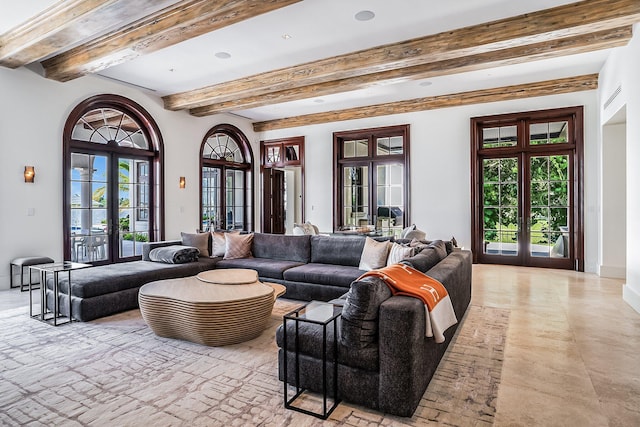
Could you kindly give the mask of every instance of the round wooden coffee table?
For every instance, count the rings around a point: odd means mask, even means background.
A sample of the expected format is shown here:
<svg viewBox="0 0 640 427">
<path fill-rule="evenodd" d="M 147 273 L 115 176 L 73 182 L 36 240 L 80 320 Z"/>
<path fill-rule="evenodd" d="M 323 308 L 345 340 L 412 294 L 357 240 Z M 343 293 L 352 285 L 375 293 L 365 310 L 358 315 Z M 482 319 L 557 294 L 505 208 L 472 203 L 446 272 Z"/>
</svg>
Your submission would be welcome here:
<svg viewBox="0 0 640 427">
<path fill-rule="evenodd" d="M 139 293 L 139 305 L 143 318 L 157 336 L 182 339 L 210 346 L 220 346 L 240 343 L 257 337 L 264 331 L 270 318 L 276 296 L 284 294 L 284 286 L 276 284 L 265 284 L 258 281 L 257 273 L 253 270 L 237 269 L 223 269 L 204 272 L 192 277 L 162 280 L 148 283 L 141 287 Z"/>
</svg>

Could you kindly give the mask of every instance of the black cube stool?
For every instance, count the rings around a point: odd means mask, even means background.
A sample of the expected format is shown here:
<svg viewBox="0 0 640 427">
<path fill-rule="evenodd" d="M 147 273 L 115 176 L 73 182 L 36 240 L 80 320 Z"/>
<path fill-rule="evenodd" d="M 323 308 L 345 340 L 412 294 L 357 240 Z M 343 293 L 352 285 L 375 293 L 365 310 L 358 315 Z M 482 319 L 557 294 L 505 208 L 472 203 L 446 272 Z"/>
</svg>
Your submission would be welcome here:
<svg viewBox="0 0 640 427">
<path fill-rule="evenodd" d="M 29 283 L 25 284 L 24 279 L 24 269 L 34 265 L 52 263 L 55 261 L 48 257 L 23 257 L 21 258 L 16 258 L 10 262 L 10 288 L 15 288 L 20 287 L 21 291 L 28 291 L 31 283 L 31 275 L 29 271 Z M 14 267 L 20 267 L 20 284 L 14 286 Z"/>
</svg>

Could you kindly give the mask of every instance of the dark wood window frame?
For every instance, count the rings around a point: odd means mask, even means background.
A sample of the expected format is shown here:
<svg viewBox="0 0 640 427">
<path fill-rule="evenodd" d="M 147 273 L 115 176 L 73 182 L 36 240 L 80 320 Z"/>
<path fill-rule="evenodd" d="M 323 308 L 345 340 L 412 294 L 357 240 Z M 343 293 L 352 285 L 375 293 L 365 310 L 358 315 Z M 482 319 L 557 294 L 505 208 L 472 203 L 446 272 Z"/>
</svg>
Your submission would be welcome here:
<svg viewBox="0 0 640 427">
<path fill-rule="evenodd" d="M 343 176 L 342 171 L 345 166 L 368 166 L 369 199 L 369 217 L 377 218 L 377 212 L 373 211 L 376 206 L 377 195 L 375 193 L 377 182 L 375 171 L 375 166 L 386 164 L 394 164 L 401 163 L 403 167 L 403 196 L 404 202 L 403 223 L 406 227 L 410 222 L 410 124 L 337 132 L 333 133 L 334 147 L 334 166 L 333 177 L 334 187 L 333 198 L 334 212 L 333 225 L 334 231 L 341 231 L 342 227 L 343 209 Z M 403 140 L 403 154 L 397 154 L 380 156 L 376 155 L 376 138 L 401 136 Z M 349 157 L 345 158 L 343 150 L 344 141 L 353 140 L 364 140 L 368 140 L 368 152 L 366 156 Z"/>
<path fill-rule="evenodd" d="M 480 217 L 483 205 L 482 172 L 481 163 L 484 158 L 493 157 L 504 157 L 516 155 L 534 155 L 538 153 L 548 153 L 573 151 L 573 173 L 570 180 L 572 199 L 572 220 L 569 228 L 574 231 L 572 235 L 572 252 L 569 257 L 572 264 L 571 268 L 578 271 L 584 271 L 584 161 L 583 106 L 569 107 L 471 118 L 471 125 L 471 231 L 473 259 L 475 263 L 483 262 L 483 238 L 482 233 L 483 227 Z M 558 144 L 530 145 L 526 142 L 529 136 L 527 124 L 532 122 L 553 121 L 561 121 L 568 120 L 572 125 L 571 133 L 572 139 L 568 143 Z M 519 138 L 516 145 L 512 147 L 505 147 L 483 148 L 482 128 L 517 126 Z M 524 198 L 529 196 L 520 195 Z"/>
<path fill-rule="evenodd" d="M 71 259 L 72 246 L 70 234 L 71 197 L 69 184 L 71 177 L 71 153 L 96 154 L 107 152 L 111 154 L 122 155 L 134 159 L 148 160 L 152 166 L 149 176 L 149 218 L 150 226 L 149 237 L 151 241 L 163 240 L 165 227 L 164 220 L 164 157 L 163 140 L 158 125 L 149 113 L 141 106 L 135 102 L 125 97 L 112 94 L 100 94 L 87 99 L 76 106 L 69 115 L 65 124 L 63 134 L 63 237 L 63 249 L 64 259 Z M 125 147 L 109 144 L 98 144 L 91 142 L 75 140 L 72 136 L 74 127 L 86 112 L 100 108 L 114 109 L 125 113 L 140 126 L 150 146 L 147 150 Z M 117 176 L 117 165 L 111 165 L 111 176 Z M 119 260 L 115 257 L 117 261 L 128 261 L 128 258 Z M 111 249 L 115 254 L 115 244 Z"/>
<path fill-rule="evenodd" d="M 245 193 L 244 214 L 245 231 L 252 231 L 255 226 L 254 217 L 255 204 L 253 176 L 253 170 L 254 160 L 253 155 L 249 141 L 242 131 L 234 125 L 228 124 L 219 124 L 210 129 L 205 135 L 201 145 L 199 158 L 200 160 L 200 193 L 199 197 L 200 203 L 200 212 L 198 224 L 202 224 L 203 213 L 203 187 L 202 172 L 204 167 L 217 168 L 221 170 L 221 209 L 226 212 L 225 188 L 226 182 L 225 178 L 227 170 L 237 170 L 244 171 L 244 189 Z M 242 154 L 244 159 L 243 163 L 234 162 L 221 159 L 214 159 L 204 158 L 204 150 L 208 139 L 212 136 L 220 133 L 229 136 L 235 141 Z M 222 215 L 221 220 L 222 228 L 227 229 L 226 219 L 226 215 Z M 247 227 L 247 219 L 249 222 L 250 227 Z M 250 204 L 245 203 L 250 199 Z"/>
</svg>

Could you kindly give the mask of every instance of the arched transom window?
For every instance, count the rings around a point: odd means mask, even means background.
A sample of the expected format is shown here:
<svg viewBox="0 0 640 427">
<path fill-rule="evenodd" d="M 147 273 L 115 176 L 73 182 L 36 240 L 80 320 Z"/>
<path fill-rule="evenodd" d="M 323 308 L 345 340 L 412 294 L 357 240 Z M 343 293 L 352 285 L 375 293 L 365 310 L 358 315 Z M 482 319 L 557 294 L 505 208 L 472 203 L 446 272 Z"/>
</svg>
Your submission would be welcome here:
<svg viewBox="0 0 640 427">
<path fill-rule="evenodd" d="M 203 231 L 214 230 L 244 230 L 251 231 L 253 227 L 253 197 L 252 180 L 253 158 L 249 143 L 245 135 L 235 126 L 227 124 L 220 124 L 209 130 L 205 136 L 201 148 L 201 227 Z"/>
</svg>

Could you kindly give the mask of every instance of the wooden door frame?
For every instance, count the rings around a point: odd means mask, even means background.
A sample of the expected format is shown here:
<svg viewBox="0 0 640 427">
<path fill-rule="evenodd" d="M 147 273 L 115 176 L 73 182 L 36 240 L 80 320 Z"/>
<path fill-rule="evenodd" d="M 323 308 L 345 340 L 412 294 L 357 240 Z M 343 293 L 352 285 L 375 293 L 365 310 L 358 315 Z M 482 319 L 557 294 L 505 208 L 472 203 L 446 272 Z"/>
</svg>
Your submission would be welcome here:
<svg viewBox="0 0 640 427">
<path fill-rule="evenodd" d="M 266 193 L 267 189 L 265 187 L 266 179 L 265 175 L 270 168 L 278 166 L 286 169 L 286 166 L 300 167 L 301 193 L 301 223 L 305 222 L 305 166 L 305 136 L 296 136 L 277 139 L 260 141 L 260 181 L 262 185 L 262 208 L 260 211 L 260 222 L 262 232 L 266 232 L 271 229 L 270 225 L 266 227 L 267 218 L 269 217 L 271 207 L 267 213 Z M 282 147 L 282 161 L 276 165 L 266 164 L 266 147 L 275 145 Z M 285 160 L 284 151 L 285 147 L 296 145 L 299 147 L 298 159 L 291 161 Z"/>
<path fill-rule="evenodd" d="M 522 265 L 522 257 L 514 257 L 513 263 L 501 256 L 499 260 L 484 255 L 481 215 L 483 203 L 481 160 L 487 157 L 513 157 L 518 150 L 518 161 L 523 162 L 538 151 L 542 155 L 551 152 L 573 150 L 573 167 L 570 191 L 572 195 L 572 221 L 569 225 L 572 232 L 571 251 L 569 255 L 573 270 L 584 271 L 584 164 L 583 106 L 570 107 L 472 118 L 470 122 L 471 150 L 471 229 L 473 262 L 512 264 Z M 570 143 L 544 147 L 544 154 L 542 148 L 528 148 L 522 145 L 528 134 L 525 124 L 531 121 L 548 121 L 566 120 L 568 117 L 573 127 L 571 134 L 573 139 Z M 517 124 L 519 137 L 516 149 L 510 148 L 500 148 L 482 149 L 481 128 L 488 127 L 508 126 Z M 550 258 L 544 258 L 546 266 L 534 261 L 531 266 L 558 268 L 568 268 L 558 266 L 559 262 Z M 525 203 L 524 185 L 520 185 L 521 193 L 519 203 Z M 523 171 L 529 169 L 521 165 Z M 519 210 L 520 217 L 524 214 Z"/>
</svg>

